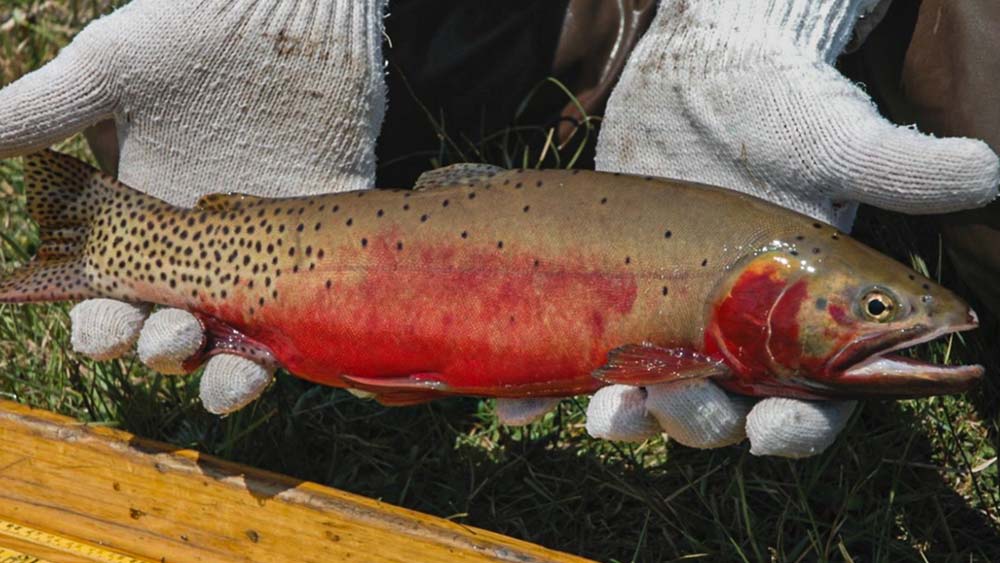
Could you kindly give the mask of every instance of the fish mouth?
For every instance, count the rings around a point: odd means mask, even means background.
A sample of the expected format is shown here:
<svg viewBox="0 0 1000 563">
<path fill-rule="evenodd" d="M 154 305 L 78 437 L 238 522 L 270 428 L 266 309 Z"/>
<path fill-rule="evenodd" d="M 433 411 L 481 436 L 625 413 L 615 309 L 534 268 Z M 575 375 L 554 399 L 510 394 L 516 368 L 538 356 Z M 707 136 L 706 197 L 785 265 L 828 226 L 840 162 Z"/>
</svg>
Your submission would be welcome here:
<svg viewBox="0 0 1000 563">
<path fill-rule="evenodd" d="M 976 365 L 945 366 L 898 355 L 894 352 L 936 340 L 948 335 L 977 328 L 978 320 L 974 312 L 970 309 L 964 319 L 944 326 L 929 326 L 921 324 L 876 334 L 855 340 L 833 357 L 829 364 L 828 390 L 835 393 L 859 397 L 872 396 L 891 396 L 899 398 L 910 398 L 964 392 L 971 388 L 984 374 L 984 367 Z"/>
</svg>

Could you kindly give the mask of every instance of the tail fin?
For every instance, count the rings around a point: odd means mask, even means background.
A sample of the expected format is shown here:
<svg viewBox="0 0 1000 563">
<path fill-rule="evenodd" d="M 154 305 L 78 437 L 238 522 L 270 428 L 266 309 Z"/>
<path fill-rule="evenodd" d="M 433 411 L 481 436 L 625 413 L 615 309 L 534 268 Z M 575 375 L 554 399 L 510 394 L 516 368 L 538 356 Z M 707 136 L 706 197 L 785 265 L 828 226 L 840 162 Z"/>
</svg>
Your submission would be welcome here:
<svg viewBox="0 0 1000 563">
<path fill-rule="evenodd" d="M 75 158 L 47 150 L 24 157 L 24 180 L 28 212 L 39 227 L 41 243 L 36 255 L 31 261 L 0 282 L 0 302 L 26 302 L 74 300 L 98 296 L 93 272 L 87 272 L 87 242 L 96 218 L 124 190 L 131 191 L 108 176 Z"/>
</svg>

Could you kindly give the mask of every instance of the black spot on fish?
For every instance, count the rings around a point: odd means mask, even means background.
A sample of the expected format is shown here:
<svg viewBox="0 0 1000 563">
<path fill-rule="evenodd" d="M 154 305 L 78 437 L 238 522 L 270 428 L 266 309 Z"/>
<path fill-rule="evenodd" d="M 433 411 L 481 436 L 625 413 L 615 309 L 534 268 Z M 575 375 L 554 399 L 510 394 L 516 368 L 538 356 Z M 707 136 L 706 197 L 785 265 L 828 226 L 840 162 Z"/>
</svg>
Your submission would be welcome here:
<svg viewBox="0 0 1000 563">
<path fill-rule="evenodd" d="M 826 298 L 820 298 L 816 299 L 815 306 L 817 310 L 825 310 L 827 306 L 828 303 Z"/>
<path fill-rule="evenodd" d="M 475 199 L 476 195 L 475 192 L 472 192 L 468 194 L 468 199 L 473 200 L 471 199 Z"/>
<path fill-rule="evenodd" d="M 368 239 L 366 238 L 362 238 L 361 240 L 361 244 L 362 248 L 366 248 L 368 244 Z"/>
<path fill-rule="evenodd" d="M 381 217 L 384 215 L 384 211 L 382 209 L 378 209 L 380 210 L 377 210 L 376 215 L 377 217 Z"/>
<path fill-rule="evenodd" d="M 527 213 L 530 209 L 530 205 L 527 205 L 523 207 L 523 212 Z"/>
<path fill-rule="evenodd" d="M 460 236 L 464 239 L 467 239 L 468 237 L 469 236 L 467 231 L 463 231 Z"/>
<path fill-rule="evenodd" d="M 397 251 L 401 251 L 403 248 L 403 244 L 401 241 L 397 241 L 396 246 Z"/>
<path fill-rule="evenodd" d="M 670 230 L 666 230 L 663 237 L 668 239 L 672 237 L 672 233 Z"/>
<path fill-rule="evenodd" d="M 350 218 L 346 221 L 346 226 L 350 227 L 351 226 L 353 225 L 353 220 L 354 219 Z"/>
<path fill-rule="evenodd" d="M 608 198 L 607 197 L 603 197 L 600 201 L 601 204 L 603 205 L 607 203 L 608 202 Z"/>
<path fill-rule="evenodd" d="M 706 267 L 708 263 L 707 257 L 706 259 L 703 259 L 702 263 L 701 261 L 701 266 L 704 267 Z"/>
<path fill-rule="evenodd" d="M 667 296 L 669 292 L 669 290 L 667 286 L 663 286 L 662 289 L 662 294 L 663 296 Z"/>
<path fill-rule="evenodd" d="M 817 247 L 815 247 L 812 249 L 812 253 L 815 254 L 819 254 L 821 253 L 821 249 Z"/>
<path fill-rule="evenodd" d="M 627 265 L 631 263 L 631 257 L 627 256 L 625 259 L 625 264 Z"/>
<path fill-rule="evenodd" d="M 813 222 L 813 227 L 817 229 L 821 229 L 823 224 L 816 222 L 814 224 Z"/>
<path fill-rule="evenodd" d="M 497 246 L 498 249 L 502 249 L 504 245 L 503 241 L 498 241 Z"/>
<path fill-rule="evenodd" d="M 449 203 L 449 200 L 445 199 L 442 203 L 442 207 L 448 207 Z"/>
<path fill-rule="evenodd" d="M 426 222 L 428 220 L 429 216 L 426 214 L 425 214 L 420 217 L 420 221 L 422 222 Z"/>
</svg>

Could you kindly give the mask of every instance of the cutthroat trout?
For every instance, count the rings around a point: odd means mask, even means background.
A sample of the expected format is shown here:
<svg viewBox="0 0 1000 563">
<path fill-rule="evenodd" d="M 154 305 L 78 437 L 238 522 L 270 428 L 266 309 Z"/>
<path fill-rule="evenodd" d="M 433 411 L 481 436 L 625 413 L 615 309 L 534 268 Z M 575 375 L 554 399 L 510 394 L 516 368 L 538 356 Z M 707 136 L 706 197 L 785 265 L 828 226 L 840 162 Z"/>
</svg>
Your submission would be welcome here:
<svg viewBox="0 0 1000 563">
<path fill-rule="evenodd" d="M 263 199 L 238 195 L 208 195 L 193 209 L 177 208 L 133 190 L 70 157 L 47 151 L 26 157 L 25 181 L 29 213 L 39 225 L 42 243 L 35 258 L 0 285 L 0 302 L 52 301 L 103 297 L 175 307 L 194 312 L 210 335 L 193 366 L 216 352 L 234 353 L 273 363 L 308 381 L 369 391 L 386 404 L 410 404 L 448 395 L 507 397 L 560 396 L 591 392 L 610 382 L 644 385 L 705 376 L 737 394 L 815 399 L 850 397 L 912 397 L 963 391 L 984 373 L 980 366 L 945 367 L 902 358 L 891 352 L 978 325 L 975 313 L 954 294 L 827 225 L 744 194 L 687 182 L 584 171 L 504 170 L 480 165 L 458 165 L 426 173 L 415 189 L 365 191 L 293 199 Z"/>
</svg>

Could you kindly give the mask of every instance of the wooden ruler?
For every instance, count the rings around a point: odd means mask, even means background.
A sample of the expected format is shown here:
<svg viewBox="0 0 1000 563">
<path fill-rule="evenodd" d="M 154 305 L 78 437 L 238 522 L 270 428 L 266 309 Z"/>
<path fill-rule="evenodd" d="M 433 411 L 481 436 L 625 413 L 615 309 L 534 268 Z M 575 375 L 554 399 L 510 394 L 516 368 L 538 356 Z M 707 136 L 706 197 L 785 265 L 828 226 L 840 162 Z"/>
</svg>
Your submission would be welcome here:
<svg viewBox="0 0 1000 563">
<path fill-rule="evenodd" d="M 148 440 L 102 426 L 85 424 L 44 411 L 0 400 L 0 546 L 11 552 L 9 561 L 49 563 L 183 563 L 327 563 L 343 561 L 377 563 L 589 563 L 583 559 L 501 535 L 315 484 L 221 460 L 207 455 Z"/>
<path fill-rule="evenodd" d="M 82 543 L 57 535 L 7 521 L 0 520 L 0 563 L 149 563 L 145 561 L 116 553 L 91 545 Z"/>
</svg>

